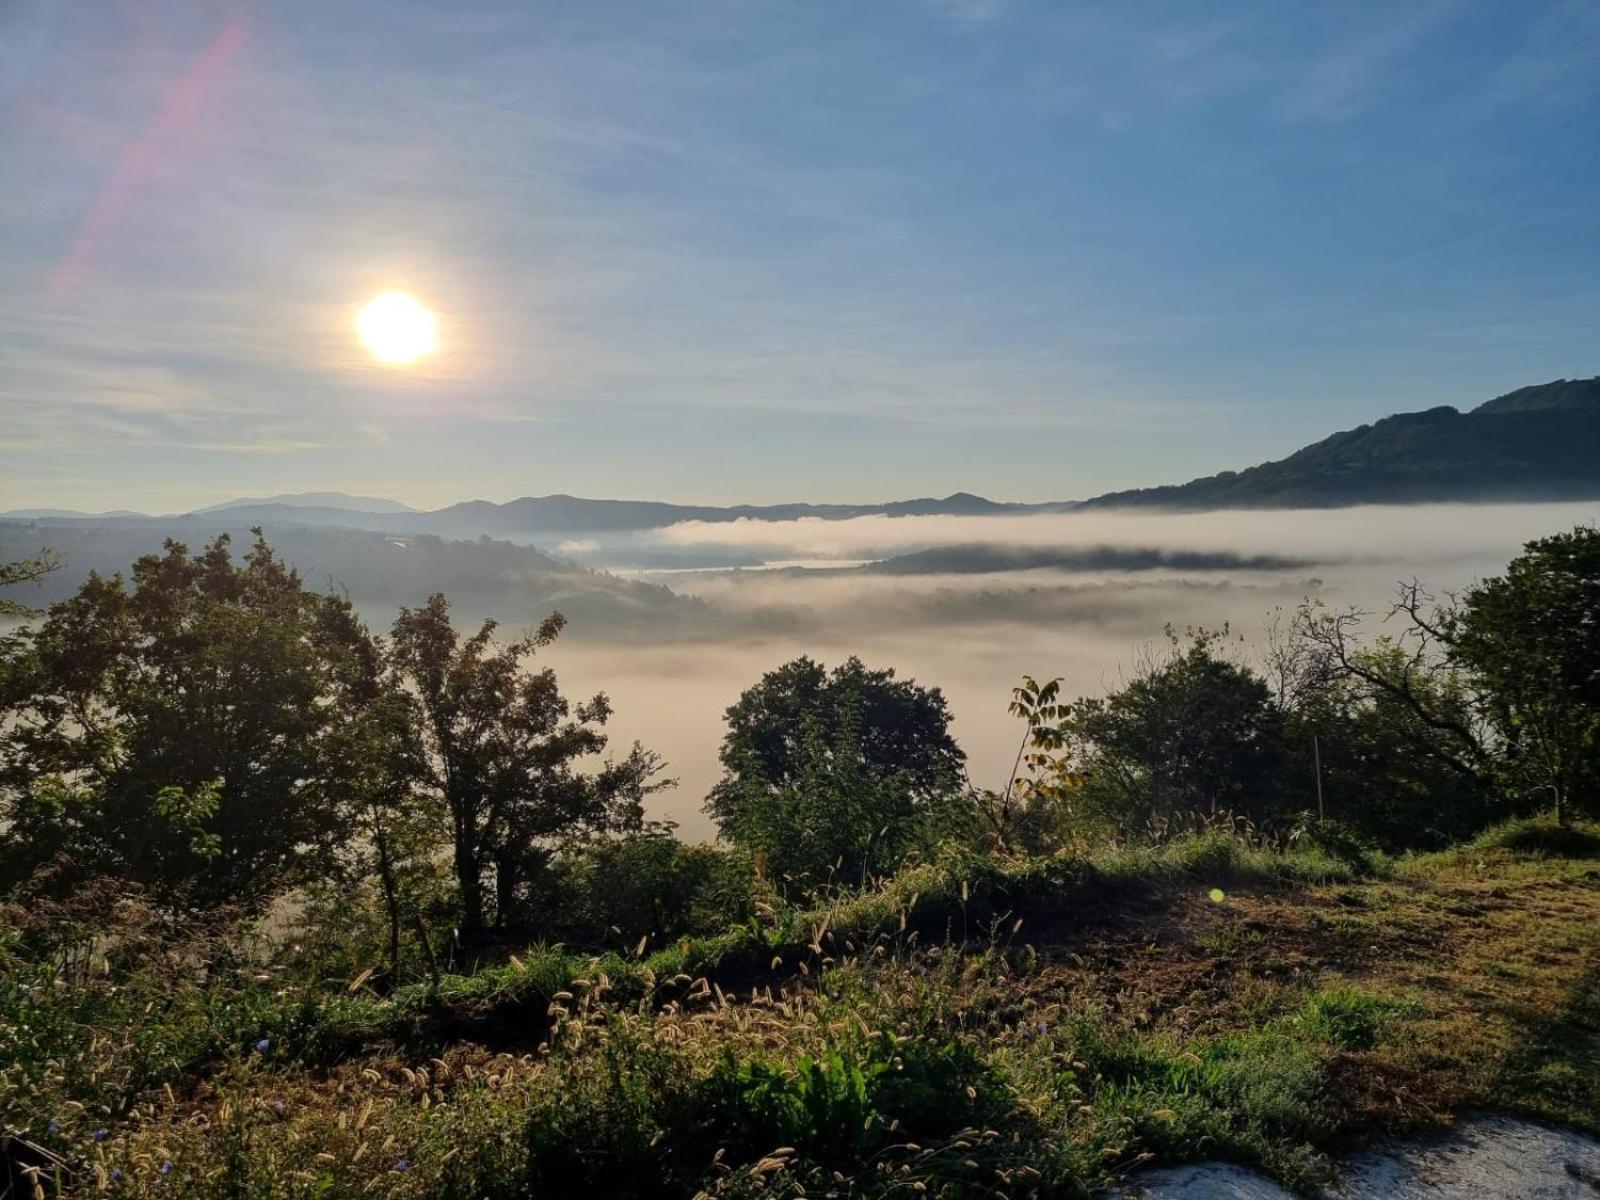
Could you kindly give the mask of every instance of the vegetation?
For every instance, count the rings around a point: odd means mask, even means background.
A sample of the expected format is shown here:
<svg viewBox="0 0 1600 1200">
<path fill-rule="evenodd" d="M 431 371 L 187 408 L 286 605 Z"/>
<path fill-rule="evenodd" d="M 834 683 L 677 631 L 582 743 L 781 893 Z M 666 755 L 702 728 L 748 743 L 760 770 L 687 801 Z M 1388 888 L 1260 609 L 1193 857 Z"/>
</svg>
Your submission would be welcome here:
<svg viewBox="0 0 1600 1200">
<path fill-rule="evenodd" d="M 871 670 L 854 657 L 830 673 L 810 658 L 799 658 L 767 674 L 727 711 L 728 732 L 720 754 L 726 774 L 706 803 L 725 838 L 751 852 L 784 890 L 813 888 L 833 876 L 857 884 L 894 867 L 934 832 L 930 821 L 948 805 L 963 779 L 965 757 L 948 731 L 950 715 L 942 693 L 894 677 L 893 670 Z"/>
<path fill-rule="evenodd" d="M 1342 431 L 1276 461 L 1174 485 L 1106 494 L 1087 503 L 1097 507 L 1151 507 L 1205 509 L 1252 507 L 1306 507 L 1434 501 L 1587 498 L 1600 491 L 1600 379 L 1564 380 L 1522 388 L 1463 413 L 1447 405 L 1422 412 L 1397 414 L 1353 430 Z"/>
<path fill-rule="evenodd" d="M 346 600 L 308 589 L 259 536 L 240 562 L 221 538 L 196 556 L 177 544 L 56 604 L 0 655 L 0 1121 L 5 1167 L 25 1192 L 173 1197 L 514 1197 L 587 1191 L 620 1196 L 1083 1196 L 1148 1162 L 1226 1155 L 1305 1187 L 1325 1177 L 1331 1151 L 1367 1131 L 1430 1126 L 1465 1108 L 1497 1107 L 1600 1132 L 1600 806 L 1594 771 L 1600 532 L 1580 529 L 1530 544 L 1505 572 L 1440 605 L 1410 584 L 1377 638 L 1359 614 L 1305 606 L 1254 649 L 1224 630 L 1173 632 L 1109 696 L 1065 699 L 1056 681 L 1023 681 L 1011 707 L 1021 724 L 1014 777 L 998 794 L 970 788 L 941 693 L 851 660 L 831 672 L 803 658 L 766 675 L 729 710 L 724 779 L 708 800 L 726 841 L 689 847 L 644 818 L 660 765 L 645 749 L 605 759 L 608 699 L 569 703 L 551 672 L 528 664 L 561 630 L 559 615 L 522 640 L 457 632 L 442 595 L 402 613 L 388 638 L 368 632 Z"/>
</svg>

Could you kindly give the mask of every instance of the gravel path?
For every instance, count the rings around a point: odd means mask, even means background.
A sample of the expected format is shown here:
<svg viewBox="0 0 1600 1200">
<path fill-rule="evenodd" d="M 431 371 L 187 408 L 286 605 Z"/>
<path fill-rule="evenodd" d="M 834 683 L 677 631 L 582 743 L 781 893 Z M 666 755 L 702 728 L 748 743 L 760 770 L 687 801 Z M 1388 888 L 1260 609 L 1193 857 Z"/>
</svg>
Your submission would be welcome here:
<svg viewBox="0 0 1600 1200">
<path fill-rule="evenodd" d="M 1344 1161 L 1336 1184 L 1323 1194 L 1330 1200 L 1600 1200 L 1600 1142 L 1581 1134 L 1501 1117 L 1482 1117 L 1463 1121 L 1444 1136 L 1421 1142 L 1394 1141 Z M 1226 1164 L 1200 1164 L 1147 1173 L 1122 1195 L 1150 1200 L 1300 1200 L 1294 1194 L 1251 1170 Z"/>
</svg>

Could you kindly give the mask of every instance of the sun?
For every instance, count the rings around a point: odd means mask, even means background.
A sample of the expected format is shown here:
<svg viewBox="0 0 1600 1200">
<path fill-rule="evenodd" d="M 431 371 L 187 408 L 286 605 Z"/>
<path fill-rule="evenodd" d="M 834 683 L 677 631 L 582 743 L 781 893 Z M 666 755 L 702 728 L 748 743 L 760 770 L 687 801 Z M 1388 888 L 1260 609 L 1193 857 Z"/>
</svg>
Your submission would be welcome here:
<svg viewBox="0 0 1600 1200">
<path fill-rule="evenodd" d="M 356 327 L 362 344 L 381 362 L 391 365 L 407 365 L 433 352 L 438 346 L 436 314 L 413 295 L 400 291 L 391 291 L 372 298 L 360 310 L 356 318 Z"/>
</svg>

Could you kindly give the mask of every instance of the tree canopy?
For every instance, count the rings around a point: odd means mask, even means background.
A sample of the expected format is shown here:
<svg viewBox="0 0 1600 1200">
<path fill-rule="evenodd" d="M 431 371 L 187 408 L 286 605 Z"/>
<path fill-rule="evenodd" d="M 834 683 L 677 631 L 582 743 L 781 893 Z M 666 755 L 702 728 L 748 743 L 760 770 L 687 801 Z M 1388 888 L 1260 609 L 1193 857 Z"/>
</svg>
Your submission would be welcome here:
<svg viewBox="0 0 1600 1200">
<path fill-rule="evenodd" d="M 339 833 L 339 803 L 349 779 L 331 745 L 343 712 L 336 703 L 378 651 L 344 599 L 310 592 L 258 536 L 241 563 L 233 561 L 227 537 L 220 537 L 196 556 L 176 541 L 134 564 L 130 580 L 92 576 L 72 598 L 54 605 L 7 675 L 11 723 L 4 739 L 4 776 L 13 856 L 34 861 L 57 851 L 69 852 L 81 870 L 112 871 L 200 903 L 249 900 L 313 872 Z"/>
<path fill-rule="evenodd" d="M 504 924 L 515 909 L 521 891 L 548 856 L 556 835 L 632 830 L 642 825 L 644 797 L 658 786 L 659 759 L 636 745 L 623 759 L 606 761 L 595 773 L 577 771 L 579 761 L 603 753 L 608 743 L 602 728 L 612 712 L 603 693 L 574 706 L 562 694 L 552 669 L 526 670 L 526 662 L 558 636 L 565 619 L 554 613 L 530 636 L 497 643 L 493 620 L 465 638 L 452 626 L 447 599 L 436 594 L 418 609 L 403 609 L 393 628 L 393 664 L 399 683 L 416 699 L 417 739 L 421 752 L 420 784 L 440 798 L 448 812 L 464 937 L 475 938 L 493 924 Z"/>
<path fill-rule="evenodd" d="M 960 787 L 966 759 L 949 731 L 950 711 L 941 691 L 896 678 L 893 669 L 870 669 L 854 656 L 832 671 L 803 656 L 770 671 L 726 711 L 728 727 L 720 754 L 725 773 L 705 805 L 726 837 L 763 855 L 774 872 L 823 880 L 836 866 L 848 879 L 886 867 L 917 839 L 919 818 Z"/>
</svg>

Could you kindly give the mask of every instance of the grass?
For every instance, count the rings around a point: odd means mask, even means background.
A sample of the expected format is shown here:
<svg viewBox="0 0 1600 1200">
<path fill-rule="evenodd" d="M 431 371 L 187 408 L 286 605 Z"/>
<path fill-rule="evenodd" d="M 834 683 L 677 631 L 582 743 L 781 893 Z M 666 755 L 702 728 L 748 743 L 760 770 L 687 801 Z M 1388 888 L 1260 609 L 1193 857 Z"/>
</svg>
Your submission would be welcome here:
<svg viewBox="0 0 1600 1200">
<path fill-rule="evenodd" d="M 84 1164 L 74 1188 L 155 1197 L 517 1197 L 533 1195 L 682 1196 L 1085 1196 L 1145 1164 L 1222 1157 L 1256 1165 L 1298 1188 L 1321 1181 L 1332 1153 L 1372 1132 L 1433 1126 L 1466 1109 L 1496 1108 L 1600 1132 L 1600 837 L 1524 821 L 1442 854 L 1352 864 L 1314 849 L 1276 855 L 1214 836 L 1095 856 L 1006 864 L 975 860 L 915 868 L 874 891 L 629 958 L 536 947 L 504 965 L 383 998 L 228 959 L 217 947 L 179 952 L 152 969 L 128 960 L 67 984 L 13 945 L 0 981 L 0 1119 Z"/>
</svg>

